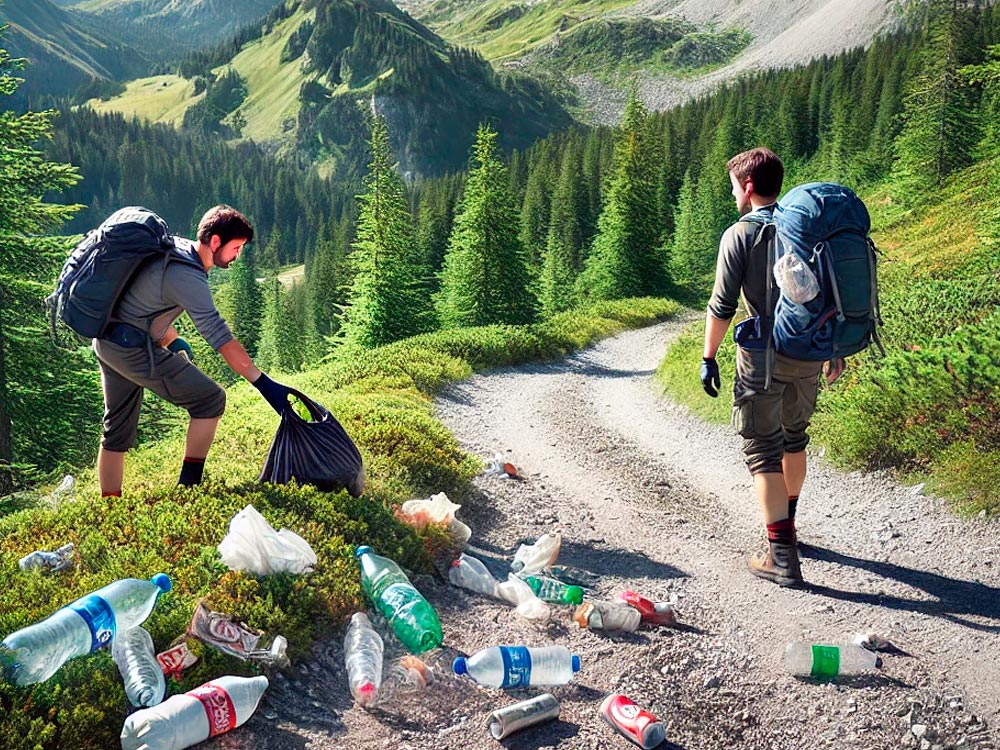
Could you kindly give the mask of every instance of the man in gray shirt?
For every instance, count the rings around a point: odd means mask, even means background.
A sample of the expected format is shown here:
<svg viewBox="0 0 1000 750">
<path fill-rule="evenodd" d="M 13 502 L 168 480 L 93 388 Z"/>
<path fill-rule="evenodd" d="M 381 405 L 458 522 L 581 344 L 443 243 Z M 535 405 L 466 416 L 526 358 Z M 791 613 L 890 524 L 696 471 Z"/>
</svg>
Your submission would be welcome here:
<svg viewBox="0 0 1000 750">
<path fill-rule="evenodd" d="M 208 283 L 208 271 L 214 266 L 227 269 L 253 237 L 253 229 L 246 217 L 229 206 L 220 205 L 208 210 L 199 223 L 196 242 L 175 237 L 176 248 L 167 262 L 151 261 L 139 270 L 123 292 L 111 317 L 114 322 L 102 337 L 92 342 L 100 366 L 105 404 L 104 427 L 97 467 L 102 496 L 120 496 L 123 482 L 125 452 L 134 445 L 144 389 L 149 389 L 169 402 L 187 409 L 190 419 L 179 483 L 188 486 L 201 482 L 204 464 L 225 407 L 225 391 L 191 362 L 191 347 L 179 336 L 172 323 L 186 310 L 200 333 L 236 373 L 251 382 L 279 415 L 288 404 L 289 389 L 258 371 L 243 346 L 236 340 L 215 306 Z"/>
</svg>

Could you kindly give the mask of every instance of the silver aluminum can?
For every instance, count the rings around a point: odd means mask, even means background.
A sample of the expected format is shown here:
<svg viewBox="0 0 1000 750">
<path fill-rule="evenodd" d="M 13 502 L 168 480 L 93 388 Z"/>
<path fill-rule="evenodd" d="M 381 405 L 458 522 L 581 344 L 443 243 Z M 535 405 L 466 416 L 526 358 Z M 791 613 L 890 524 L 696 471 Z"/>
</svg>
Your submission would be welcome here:
<svg viewBox="0 0 1000 750">
<path fill-rule="evenodd" d="M 492 712 L 487 719 L 487 723 L 490 733 L 494 739 L 500 740 L 527 727 L 558 718 L 560 709 L 558 701 L 552 694 L 546 693 L 536 697 Z"/>
</svg>

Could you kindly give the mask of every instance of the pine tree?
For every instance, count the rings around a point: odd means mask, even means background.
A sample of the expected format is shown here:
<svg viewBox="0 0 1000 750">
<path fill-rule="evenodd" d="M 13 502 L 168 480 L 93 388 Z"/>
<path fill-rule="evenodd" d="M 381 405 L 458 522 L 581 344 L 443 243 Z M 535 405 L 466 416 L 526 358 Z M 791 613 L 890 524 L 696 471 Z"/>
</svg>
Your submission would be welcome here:
<svg viewBox="0 0 1000 750">
<path fill-rule="evenodd" d="M 233 314 L 232 330 L 234 335 L 244 346 L 252 357 L 256 355 L 264 313 L 264 297 L 257 278 L 257 271 L 253 251 L 244 251 L 239 261 L 231 266 L 230 274 Z"/>
<path fill-rule="evenodd" d="M 575 283 L 582 266 L 581 254 L 585 243 L 583 220 L 589 207 L 589 199 L 583 188 L 583 174 L 580 153 L 570 151 L 564 155 L 559 181 L 554 194 L 546 248 L 540 281 L 540 301 L 543 313 L 547 316 L 571 308 L 575 302 Z"/>
<path fill-rule="evenodd" d="M 457 211 L 441 278 L 441 287 L 435 301 L 442 327 L 476 326 L 497 323 L 522 324 L 533 320 L 535 301 L 529 290 L 529 274 L 523 248 L 517 236 L 517 214 L 509 192 L 507 172 L 497 153 L 497 132 L 488 126 L 483 125 L 478 129 L 464 195 Z"/>
<path fill-rule="evenodd" d="M 392 160 L 388 129 L 384 116 L 373 117 L 370 143 L 372 159 L 365 181 L 365 192 L 359 197 L 360 211 L 351 261 L 356 271 L 342 322 L 342 331 L 348 344 L 368 347 L 382 345 L 420 332 L 428 327 L 430 306 L 428 295 L 414 266 L 414 243 L 412 219 L 405 196 L 402 179 Z"/>
</svg>

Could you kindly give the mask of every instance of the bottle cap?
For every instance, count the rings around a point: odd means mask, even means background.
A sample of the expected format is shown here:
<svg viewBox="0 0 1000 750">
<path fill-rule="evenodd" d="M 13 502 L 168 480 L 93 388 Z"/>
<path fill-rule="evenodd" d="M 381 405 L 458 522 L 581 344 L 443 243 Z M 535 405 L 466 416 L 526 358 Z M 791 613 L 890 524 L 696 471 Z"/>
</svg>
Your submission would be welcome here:
<svg viewBox="0 0 1000 750">
<path fill-rule="evenodd" d="M 467 665 L 465 657 L 457 657 L 453 663 L 453 672 L 456 674 L 461 675 L 467 673 Z"/>
<path fill-rule="evenodd" d="M 151 582 L 159 588 L 161 593 L 168 593 L 172 588 L 172 582 L 167 574 L 159 573 L 150 578 Z"/>
<path fill-rule="evenodd" d="M 575 673 L 580 671 L 581 667 L 580 657 L 574 654 L 571 659 L 572 667 L 572 671 Z"/>
<path fill-rule="evenodd" d="M 367 682 L 358 687 L 358 702 L 363 705 L 368 705 L 374 700 L 376 693 L 376 689 L 374 684 L 370 682 Z"/>
<path fill-rule="evenodd" d="M 359 558 L 365 554 L 372 553 L 371 547 L 366 545 L 361 545 L 357 547 L 355 553 L 355 557 Z"/>
</svg>

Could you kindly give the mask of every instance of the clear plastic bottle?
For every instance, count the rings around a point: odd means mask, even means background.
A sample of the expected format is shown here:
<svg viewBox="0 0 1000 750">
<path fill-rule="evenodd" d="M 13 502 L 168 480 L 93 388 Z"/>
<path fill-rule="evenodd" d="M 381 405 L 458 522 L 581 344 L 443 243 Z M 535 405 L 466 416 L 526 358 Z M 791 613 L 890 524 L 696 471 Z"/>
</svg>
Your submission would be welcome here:
<svg viewBox="0 0 1000 750">
<path fill-rule="evenodd" d="M 40 570 L 45 570 L 57 572 L 71 566 L 74 560 L 75 545 L 71 542 L 53 551 L 33 551 L 19 560 L 19 566 L 23 571 Z"/>
<path fill-rule="evenodd" d="M 641 615 L 639 611 L 625 602 L 613 602 L 594 600 L 588 600 L 576 608 L 573 618 L 581 628 L 611 632 L 634 632 L 639 626 L 641 622 Z"/>
<path fill-rule="evenodd" d="M 467 658 L 458 656 L 453 663 L 454 674 L 466 674 L 481 685 L 497 688 L 522 688 L 532 686 L 557 685 L 568 683 L 580 669 L 580 659 L 563 646 L 554 646 L 534 648 L 519 646 L 497 646 L 482 650 Z"/>
<path fill-rule="evenodd" d="M 171 583 L 169 577 L 161 573 L 149 580 L 131 579 L 118 580 L 61 608 L 48 618 L 9 635 L 0 645 L 1 657 L 8 680 L 22 687 L 49 679 L 68 659 L 87 654 L 110 644 L 116 632 L 128 630 L 142 623 L 149 617 L 159 595 L 170 591 Z"/>
<path fill-rule="evenodd" d="M 458 559 L 453 562 L 449 574 L 449 580 L 453 585 L 483 594 L 496 597 L 498 581 L 491 575 L 483 563 L 479 560 L 462 553 Z"/>
<path fill-rule="evenodd" d="M 405 574 L 392 560 L 374 554 L 369 546 L 359 546 L 355 553 L 360 563 L 362 586 L 368 597 L 385 617 L 402 643 L 413 653 L 420 653 L 441 645 L 443 638 L 440 622 L 434 609 L 411 583 Z"/>
<path fill-rule="evenodd" d="M 583 591 L 581 587 L 567 584 L 552 578 L 537 576 L 529 576 L 524 579 L 538 597 L 547 603 L 566 604 L 580 604 L 583 600 Z"/>
<path fill-rule="evenodd" d="M 263 676 L 248 678 L 232 676 L 222 676 L 187 693 L 175 695 L 158 705 L 135 712 L 126 718 L 121 734 L 121 750 L 181 750 L 236 728 L 245 723 L 255 711 L 268 684 L 267 678 Z"/>
<path fill-rule="evenodd" d="M 372 626 L 366 613 L 358 612 L 353 615 L 345 637 L 345 660 L 351 694 L 360 706 L 368 706 L 374 703 L 382 681 L 383 652 L 384 648 L 382 639 Z"/>
<path fill-rule="evenodd" d="M 831 645 L 815 644 L 804 641 L 788 643 L 784 652 L 784 663 L 786 670 L 795 675 L 828 678 L 864 672 L 879 667 L 879 659 L 877 654 L 854 644 Z"/>
<path fill-rule="evenodd" d="M 162 702 L 166 688 L 164 674 L 156 658 L 156 653 L 151 636 L 145 629 L 137 626 L 115 636 L 112 645 L 112 656 L 123 679 L 126 695 L 132 705 L 138 707 L 151 707 Z"/>
<path fill-rule="evenodd" d="M 553 565 L 558 557 L 561 545 L 561 533 L 545 534 L 532 545 L 520 545 L 515 554 L 511 567 L 513 571 L 523 576 L 537 573 Z"/>
</svg>

